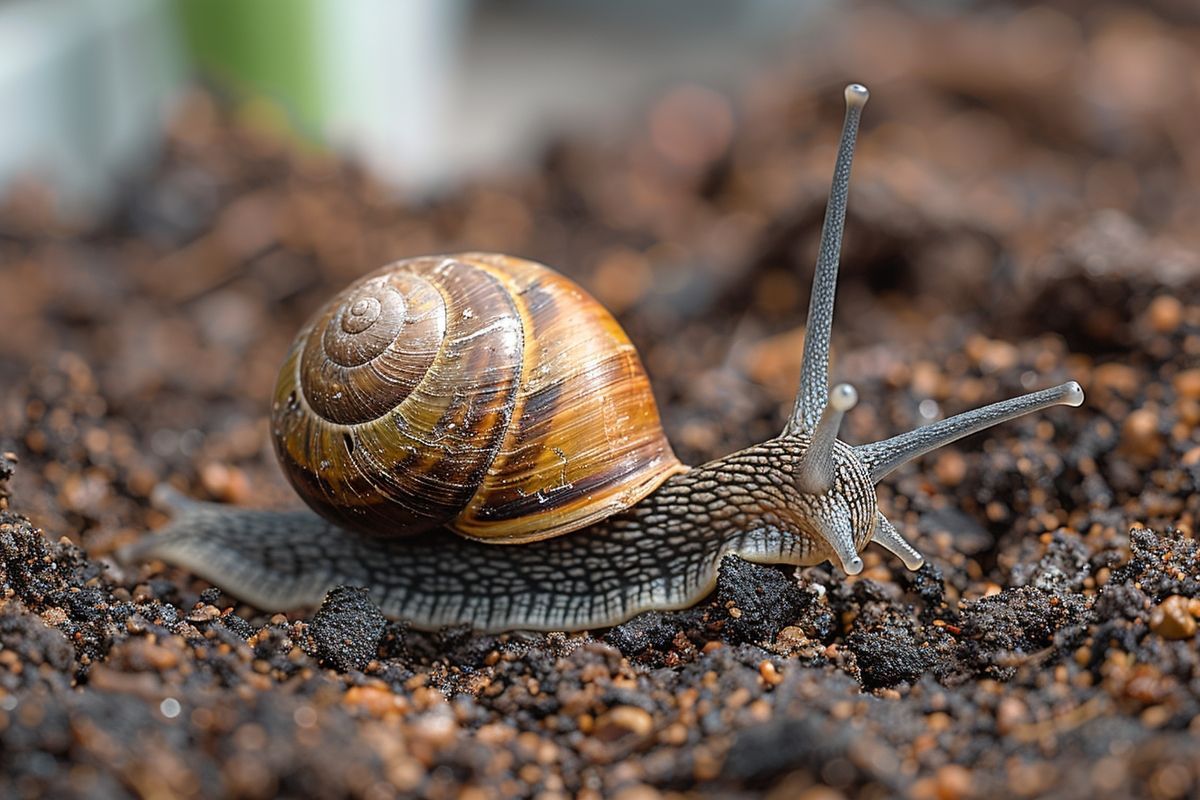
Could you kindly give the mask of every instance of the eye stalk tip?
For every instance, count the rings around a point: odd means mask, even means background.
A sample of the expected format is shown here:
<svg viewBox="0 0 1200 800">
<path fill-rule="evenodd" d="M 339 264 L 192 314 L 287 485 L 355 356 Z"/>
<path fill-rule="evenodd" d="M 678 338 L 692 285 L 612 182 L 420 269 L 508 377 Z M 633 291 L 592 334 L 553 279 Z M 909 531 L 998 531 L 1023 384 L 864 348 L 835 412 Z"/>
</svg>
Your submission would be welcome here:
<svg viewBox="0 0 1200 800">
<path fill-rule="evenodd" d="M 829 404 L 835 410 L 843 413 L 852 409 L 856 404 L 858 400 L 858 396 L 856 391 L 852 385 L 845 383 L 837 385 L 830 391 Z"/>
<path fill-rule="evenodd" d="M 843 562 L 844 571 L 849 575 L 856 575 L 862 572 L 864 564 L 862 560 L 859 556 L 855 555 Z"/>
<path fill-rule="evenodd" d="M 845 100 L 848 107 L 855 108 L 862 108 L 866 103 L 869 98 L 869 91 L 864 85 L 856 83 L 851 83 L 845 89 Z"/>
<path fill-rule="evenodd" d="M 1078 407 L 1082 405 L 1085 399 L 1084 392 L 1080 384 L 1075 381 L 1071 381 L 1063 385 L 1064 395 L 1064 404 L 1074 407 Z"/>
</svg>

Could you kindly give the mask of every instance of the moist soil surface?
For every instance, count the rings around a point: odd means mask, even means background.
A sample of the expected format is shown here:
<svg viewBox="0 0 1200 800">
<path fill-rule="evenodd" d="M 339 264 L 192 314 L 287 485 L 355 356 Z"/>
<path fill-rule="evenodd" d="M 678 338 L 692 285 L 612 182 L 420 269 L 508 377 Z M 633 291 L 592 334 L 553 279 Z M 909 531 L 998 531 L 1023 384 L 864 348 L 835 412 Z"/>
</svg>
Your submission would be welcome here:
<svg viewBox="0 0 1200 800">
<path fill-rule="evenodd" d="M 1200 71 L 1195 21 L 1167 2 L 1152 10 L 1096 12 L 1081 23 L 1047 8 L 934 21 L 866 8 L 805 53 L 727 98 L 697 86 L 666 89 L 619 142 L 555 142 L 537 167 L 420 203 L 398 200 L 353 166 L 295 145 L 199 90 L 179 110 L 159 162 L 102 219 L 69 225 L 34 184 L 13 194 L 0 217 L 0 486 L 0 796 L 18 798 L 226 796 L 257 797 L 772 797 L 1194 796 L 1200 792 L 1200 551 L 1200 264 L 1196 226 L 1199 87 L 1172 78 Z M 854 174 L 834 335 L 834 379 L 853 382 L 861 399 L 842 430 L 849 443 L 873 441 L 978 405 L 1076 378 L 1088 401 L 1014 421 L 905 466 L 880 486 L 880 507 L 928 558 L 916 573 L 876 546 L 867 549 L 863 574 L 850 578 L 828 564 L 799 569 L 725 560 L 716 592 L 691 610 L 645 614 L 613 629 L 567 634 L 418 632 L 383 617 L 363 589 L 339 587 L 317 608 L 265 614 L 163 563 L 119 566 L 112 553 L 166 521 L 149 497 L 163 481 L 194 497 L 265 508 L 295 504 L 270 451 L 266 421 L 270 390 L 291 338 L 311 312 L 354 277 L 403 256 L 468 249 L 505 251 L 547 262 L 579 281 L 617 314 L 645 358 L 668 434 L 682 459 L 695 464 L 776 434 L 796 383 L 808 290 L 847 78 L 872 85 Z"/>
</svg>

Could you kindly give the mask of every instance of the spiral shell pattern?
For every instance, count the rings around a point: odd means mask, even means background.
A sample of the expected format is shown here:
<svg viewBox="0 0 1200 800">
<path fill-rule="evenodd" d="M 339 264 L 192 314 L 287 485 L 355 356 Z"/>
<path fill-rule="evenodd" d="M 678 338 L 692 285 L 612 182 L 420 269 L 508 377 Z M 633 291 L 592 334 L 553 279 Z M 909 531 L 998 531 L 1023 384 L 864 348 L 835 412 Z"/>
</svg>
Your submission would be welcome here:
<svg viewBox="0 0 1200 800">
<path fill-rule="evenodd" d="M 282 368 L 274 395 L 271 424 L 277 454 L 291 483 L 310 506 L 332 522 L 377 535 L 402 537 L 444 524 L 466 536 L 500 542 L 532 541 L 576 530 L 631 506 L 683 469 L 664 436 L 649 382 L 633 345 L 610 314 L 578 286 L 545 266 L 508 256 L 474 253 L 411 259 L 392 264 L 359 280 L 319 311 L 299 335 Z"/>
</svg>

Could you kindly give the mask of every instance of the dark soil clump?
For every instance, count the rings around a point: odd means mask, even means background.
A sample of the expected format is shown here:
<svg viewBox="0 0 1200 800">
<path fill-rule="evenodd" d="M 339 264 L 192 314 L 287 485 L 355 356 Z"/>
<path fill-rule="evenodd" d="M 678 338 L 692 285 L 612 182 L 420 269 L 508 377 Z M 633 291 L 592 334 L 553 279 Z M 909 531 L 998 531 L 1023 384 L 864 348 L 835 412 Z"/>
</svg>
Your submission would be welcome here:
<svg viewBox="0 0 1200 800">
<path fill-rule="evenodd" d="M 321 663 L 341 671 L 360 670 L 376 657 L 380 639 L 386 626 L 386 621 L 381 612 L 371 599 L 367 590 L 360 587 L 338 587 L 330 592 L 311 620 L 309 630 L 315 646 L 315 655 Z"/>
</svg>

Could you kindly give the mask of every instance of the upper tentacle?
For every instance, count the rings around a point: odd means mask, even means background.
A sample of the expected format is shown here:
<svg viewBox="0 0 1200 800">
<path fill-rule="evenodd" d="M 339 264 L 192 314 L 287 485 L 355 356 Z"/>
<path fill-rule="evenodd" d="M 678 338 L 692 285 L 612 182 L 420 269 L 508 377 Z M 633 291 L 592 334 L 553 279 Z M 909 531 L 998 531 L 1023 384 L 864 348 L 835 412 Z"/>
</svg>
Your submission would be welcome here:
<svg viewBox="0 0 1200 800">
<path fill-rule="evenodd" d="M 796 478 L 798 489 L 814 495 L 824 493 L 833 485 L 836 466 L 834 449 L 843 416 L 857 403 L 857 392 L 848 384 L 838 384 L 830 394 L 828 403 L 812 434 L 811 442 L 801 456 Z"/>
<path fill-rule="evenodd" d="M 791 415 L 784 431 L 785 435 L 814 429 L 820 417 L 828 394 L 829 353 L 836 286 L 848 195 L 850 172 L 861 112 L 869 96 L 867 89 L 858 83 L 846 86 L 845 95 L 847 109 L 825 216 L 806 325 L 800 386 Z"/>
<path fill-rule="evenodd" d="M 1005 421 L 1054 405 L 1080 406 L 1084 398 L 1083 390 L 1077 382 L 1071 381 L 1058 386 L 995 403 L 936 422 L 879 442 L 854 447 L 855 454 L 867 468 L 873 482 L 877 483 L 894 469 L 932 450 Z"/>
</svg>

